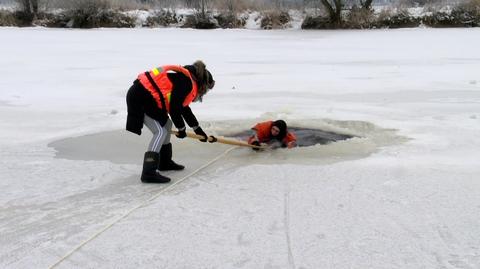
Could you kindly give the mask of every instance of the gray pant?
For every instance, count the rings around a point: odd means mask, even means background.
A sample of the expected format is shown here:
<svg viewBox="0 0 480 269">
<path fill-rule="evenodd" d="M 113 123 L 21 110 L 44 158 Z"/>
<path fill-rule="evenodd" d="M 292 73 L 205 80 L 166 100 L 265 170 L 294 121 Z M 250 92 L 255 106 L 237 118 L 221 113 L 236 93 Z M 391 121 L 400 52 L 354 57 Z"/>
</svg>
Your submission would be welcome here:
<svg viewBox="0 0 480 269">
<path fill-rule="evenodd" d="M 158 121 L 153 119 L 146 115 L 144 117 L 144 123 L 153 134 L 153 136 L 148 147 L 148 151 L 151 151 L 159 153 L 161 149 L 162 145 L 170 143 L 171 130 L 172 126 L 172 122 L 169 118 L 163 127 Z"/>
</svg>

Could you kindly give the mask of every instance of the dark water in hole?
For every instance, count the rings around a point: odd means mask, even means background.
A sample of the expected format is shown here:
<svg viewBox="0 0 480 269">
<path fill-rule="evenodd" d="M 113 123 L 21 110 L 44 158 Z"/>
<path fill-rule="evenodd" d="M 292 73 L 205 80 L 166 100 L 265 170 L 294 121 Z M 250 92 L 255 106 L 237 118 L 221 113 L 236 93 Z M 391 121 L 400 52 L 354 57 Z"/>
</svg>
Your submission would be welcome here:
<svg viewBox="0 0 480 269">
<path fill-rule="evenodd" d="M 314 129 L 295 127 L 288 127 L 289 132 L 294 133 L 297 137 L 297 146 L 302 147 L 312 146 L 318 144 L 327 144 L 338 141 L 345 140 L 355 137 L 350 135 L 341 134 Z M 237 137 L 242 140 L 246 140 L 249 137 L 255 133 L 251 130 L 247 130 L 239 133 L 231 134 L 228 136 L 233 137 Z"/>
</svg>

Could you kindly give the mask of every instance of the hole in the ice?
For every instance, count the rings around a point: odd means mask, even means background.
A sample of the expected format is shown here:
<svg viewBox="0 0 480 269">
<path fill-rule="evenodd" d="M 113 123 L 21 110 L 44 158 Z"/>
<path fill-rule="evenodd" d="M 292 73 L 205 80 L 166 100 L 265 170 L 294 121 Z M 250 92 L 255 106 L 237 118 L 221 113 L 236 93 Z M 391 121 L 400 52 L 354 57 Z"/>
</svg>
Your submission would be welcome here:
<svg viewBox="0 0 480 269">
<path fill-rule="evenodd" d="M 301 120 L 289 120 L 289 130 L 296 134 L 300 147 L 289 150 L 281 150 L 265 151 L 260 154 L 255 154 L 248 148 L 240 148 L 229 153 L 225 161 L 237 165 L 290 163 L 295 164 L 324 164 L 347 160 L 352 160 L 366 157 L 382 148 L 403 143 L 409 140 L 409 138 L 399 135 L 396 129 L 386 129 L 364 121 L 342 121 L 326 119 L 303 119 Z M 147 130 L 140 137 L 122 130 L 118 130 L 66 138 L 52 142 L 48 145 L 56 150 L 55 157 L 73 160 L 105 160 L 120 164 L 141 164 L 143 160 L 143 155 L 152 136 Z M 190 165 L 194 162 L 198 164 L 222 154 L 230 146 L 214 143 L 202 143 L 193 139 L 176 139 L 174 136 L 172 140 L 175 159 Z M 201 123 L 208 134 L 222 136 L 228 138 L 245 140 L 254 133 L 247 129 L 260 120 L 254 120 L 235 120 Z"/>
<path fill-rule="evenodd" d="M 288 130 L 296 135 L 297 139 L 297 147 L 304 147 L 313 146 L 319 144 L 323 145 L 335 142 L 349 139 L 355 136 L 325 131 L 318 129 L 295 127 L 289 126 Z M 247 130 L 236 133 L 230 134 L 228 135 L 245 141 L 249 137 L 255 133 L 251 130 Z"/>
</svg>

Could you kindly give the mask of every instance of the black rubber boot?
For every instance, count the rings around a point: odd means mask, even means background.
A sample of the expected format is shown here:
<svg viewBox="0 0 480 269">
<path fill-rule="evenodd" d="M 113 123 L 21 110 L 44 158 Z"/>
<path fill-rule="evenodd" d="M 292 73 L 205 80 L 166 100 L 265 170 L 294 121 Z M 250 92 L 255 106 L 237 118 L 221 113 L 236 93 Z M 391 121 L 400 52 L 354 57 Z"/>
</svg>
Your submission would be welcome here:
<svg viewBox="0 0 480 269">
<path fill-rule="evenodd" d="M 160 151 L 160 160 L 158 168 L 158 170 L 162 171 L 173 170 L 183 170 L 185 166 L 175 163 L 172 159 L 172 145 L 173 144 L 170 143 L 163 145 Z"/>
<path fill-rule="evenodd" d="M 153 152 L 149 151 L 150 152 L 146 152 L 144 156 L 143 169 L 141 177 L 141 181 L 145 183 L 166 183 L 170 182 L 170 178 L 161 175 L 157 170 L 158 165 L 159 161 L 159 155 L 157 152 Z"/>
</svg>

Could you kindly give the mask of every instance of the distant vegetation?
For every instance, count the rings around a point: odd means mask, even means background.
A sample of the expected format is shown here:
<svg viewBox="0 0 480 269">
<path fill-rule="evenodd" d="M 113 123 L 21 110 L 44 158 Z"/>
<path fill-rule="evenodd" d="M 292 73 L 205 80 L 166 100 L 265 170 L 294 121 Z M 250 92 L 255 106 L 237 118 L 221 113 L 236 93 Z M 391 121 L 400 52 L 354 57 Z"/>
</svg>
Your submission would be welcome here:
<svg viewBox="0 0 480 269">
<path fill-rule="evenodd" d="M 430 27 L 480 27 L 480 0 L 462 0 L 451 2 L 440 0 L 399 0 L 395 1 L 383 0 L 226 0 L 0 0 L 0 26 L 35 26 L 77 28 L 116 27 L 184 27 L 202 29 L 225 28 L 244 28 L 249 20 L 253 20 L 263 29 L 277 29 L 288 28 L 293 19 L 292 12 L 296 13 L 303 29 L 360 29 L 416 27 L 422 25 Z"/>
</svg>

